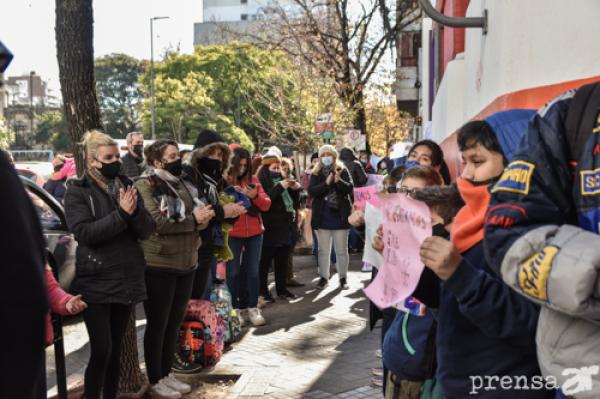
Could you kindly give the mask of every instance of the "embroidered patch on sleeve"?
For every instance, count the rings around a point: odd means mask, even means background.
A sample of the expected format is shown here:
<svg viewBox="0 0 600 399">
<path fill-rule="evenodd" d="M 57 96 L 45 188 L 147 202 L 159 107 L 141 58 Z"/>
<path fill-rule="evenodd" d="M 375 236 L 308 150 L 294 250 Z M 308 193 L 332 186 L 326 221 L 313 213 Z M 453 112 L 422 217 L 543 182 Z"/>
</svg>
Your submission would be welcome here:
<svg viewBox="0 0 600 399">
<path fill-rule="evenodd" d="M 558 247 L 548 246 L 541 251 L 537 253 L 521 264 L 518 273 L 518 278 L 519 286 L 523 293 L 532 297 L 545 301 L 547 301 L 547 283 L 549 274 L 551 270 L 552 262 L 558 251 Z"/>
<path fill-rule="evenodd" d="M 585 196 L 600 194 L 600 169 L 596 169 L 594 170 L 584 170 L 580 171 L 581 181 L 581 194 Z"/>
<path fill-rule="evenodd" d="M 495 185 L 492 190 L 492 194 L 498 191 L 504 191 L 526 195 L 529 193 L 531 178 L 535 169 L 535 165 L 531 163 L 523 161 L 513 161 L 505 169 L 500 179 Z"/>
</svg>

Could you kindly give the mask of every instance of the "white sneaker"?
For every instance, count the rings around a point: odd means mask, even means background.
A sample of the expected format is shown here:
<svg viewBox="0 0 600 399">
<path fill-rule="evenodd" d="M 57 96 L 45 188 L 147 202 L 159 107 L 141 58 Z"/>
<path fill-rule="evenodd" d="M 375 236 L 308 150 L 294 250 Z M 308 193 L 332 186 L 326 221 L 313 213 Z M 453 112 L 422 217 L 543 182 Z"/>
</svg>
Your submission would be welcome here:
<svg viewBox="0 0 600 399">
<path fill-rule="evenodd" d="M 185 394 L 191 392 L 191 386 L 179 380 L 175 377 L 174 373 L 170 373 L 168 376 L 163 378 L 163 384 L 175 391 L 180 392 L 178 393 Z"/>
<path fill-rule="evenodd" d="M 258 308 L 250 308 L 252 309 L 248 309 L 248 316 L 249 320 L 253 326 L 262 326 L 266 324 L 266 321 Z"/>
<path fill-rule="evenodd" d="M 239 322 L 241 327 L 243 327 L 247 324 L 248 318 L 248 310 L 246 309 L 237 309 L 238 316 Z"/>
<path fill-rule="evenodd" d="M 167 386 L 164 382 L 166 377 L 165 377 L 156 384 L 150 386 L 149 391 L 150 397 L 154 399 L 178 399 L 182 398 L 182 394 L 174 390 Z"/>
</svg>

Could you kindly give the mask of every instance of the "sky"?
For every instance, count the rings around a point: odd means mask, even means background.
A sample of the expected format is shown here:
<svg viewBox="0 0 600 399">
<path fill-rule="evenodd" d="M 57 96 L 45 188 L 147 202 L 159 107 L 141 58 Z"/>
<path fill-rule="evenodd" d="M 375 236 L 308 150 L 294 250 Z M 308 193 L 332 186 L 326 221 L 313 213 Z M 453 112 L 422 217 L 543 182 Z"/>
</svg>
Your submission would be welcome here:
<svg viewBox="0 0 600 399">
<path fill-rule="evenodd" d="M 156 16 L 169 16 L 171 19 L 155 21 L 154 26 L 155 39 L 154 43 L 155 59 L 161 56 L 168 47 L 180 48 L 182 52 L 189 53 L 193 51 L 193 24 L 202 20 L 202 0 L 94 0 L 94 49 L 96 57 L 112 53 L 124 53 L 140 59 L 150 59 L 150 18 Z M 60 91 L 54 29 L 55 17 L 53 0 L 2 0 L 2 21 L 0 25 L 0 41 L 14 53 L 14 58 L 5 76 L 22 75 L 34 71 L 47 81 L 50 89 L 57 95 Z"/>
</svg>

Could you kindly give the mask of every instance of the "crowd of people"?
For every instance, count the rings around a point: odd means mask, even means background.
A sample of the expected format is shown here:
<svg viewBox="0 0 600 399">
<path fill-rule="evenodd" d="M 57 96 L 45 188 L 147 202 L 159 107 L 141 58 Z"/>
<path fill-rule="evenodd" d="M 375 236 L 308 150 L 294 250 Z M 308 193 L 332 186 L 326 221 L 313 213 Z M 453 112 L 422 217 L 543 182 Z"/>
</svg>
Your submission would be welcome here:
<svg viewBox="0 0 600 399">
<path fill-rule="evenodd" d="M 91 352 L 85 375 L 85 398 L 115 398 L 117 393 L 121 342 L 134 305 L 143 302 L 147 323 L 143 342 L 151 397 L 178 398 L 192 389 L 172 373 L 178 333 L 189 299 L 205 298 L 217 276 L 217 253 L 221 248 L 233 254 L 226 267 L 226 279 L 240 323 L 259 327 L 267 323 L 260 310 L 269 303 L 296 298 L 291 288 L 304 285 L 294 276 L 293 253 L 299 238 L 300 209 L 310 208 L 310 227 L 318 276 L 315 289 L 328 287 L 334 267 L 340 290 L 347 290 L 350 253 L 365 245 L 384 254 L 388 241 L 381 224 L 371 242 L 365 242 L 364 227 L 373 221 L 353 204 L 353 189 L 369 184 L 369 174 L 384 174 L 379 189 L 382 195 L 405 195 L 426 204 L 431 213 L 432 233 L 418 249 L 425 268 L 411 298 L 421 305 L 419 315 L 405 309 L 371 307 L 371 323 L 383 318 L 381 342 L 382 370 L 373 370 L 375 384 L 382 385 L 385 398 L 463 398 L 475 396 L 487 398 L 564 398 L 581 391 L 573 388 L 562 369 L 584 368 L 596 383 L 598 353 L 597 301 L 597 217 L 590 196 L 598 193 L 595 164 L 590 154 L 596 154 L 598 122 L 595 115 L 588 131 L 575 136 L 568 130 L 567 117 L 574 93 L 557 98 L 532 118 L 520 141 L 485 120 L 471 121 L 460 128 L 456 138 L 464 167 L 453 183 L 440 146 L 429 139 L 415 143 L 404 157 L 381 159 L 373 168 L 370 155 L 324 144 L 311 156 L 311 164 L 304 172 L 275 146 L 255 155 L 237 144 L 227 142 L 213 130 L 199 132 L 192 151 L 181 151 L 174 140 L 160 139 L 145 147 L 140 132 L 127 136 L 128 151 L 121 161 L 118 145 L 108 134 L 92 130 L 84 136 L 85 172 L 76 178 L 72 158 L 57 158 L 53 177 L 46 187 L 64 205 L 68 227 L 78 242 L 75 277 L 68 293 L 62 291 L 46 268 L 47 288 L 53 311 L 64 314 L 82 313 L 89 336 Z M 270 290 L 269 273 L 274 272 L 274 291 Z M 381 264 L 371 269 L 374 278 Z M 590 397 L 598 394 L 590 385 Z"/>
</svg>

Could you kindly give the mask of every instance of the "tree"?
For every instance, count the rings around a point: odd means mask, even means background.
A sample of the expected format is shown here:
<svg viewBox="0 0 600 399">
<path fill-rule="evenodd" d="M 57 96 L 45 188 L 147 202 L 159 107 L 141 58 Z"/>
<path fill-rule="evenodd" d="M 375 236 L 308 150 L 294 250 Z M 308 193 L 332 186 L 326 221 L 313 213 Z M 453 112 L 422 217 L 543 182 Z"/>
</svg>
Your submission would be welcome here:
<svg viewBox="0 0 600 399">
<path fill-rule="evenodd" d="M 321 76 L 331 78 L 335 83 L 335 93 L 341 99 L 355 112 L 354 126 L 366 134 L 367 130 L 364 90 L 378 68 L 385 53 L 393 44 L 400 32 L 420 18 L 420 10 L 415 0 L 396 0 L 390 8 L 384 0 L 363 0 L 359 1 L 339 0 L 292 0 L 293 6 L 272 6 L 267 8 L 269 15 L 265 16 L 263 28 L 237 33 L 238 37 L 248 38 L 259 45 L 282 50 L 309 66 Z"/>
<path fill-rule="evenodd" d="M 7 149 L 10 145 L 10 144 L 14 142 L 15 138 L 15 134 L 8 126 L 2 115 L 0 115 L 0 149 Z"/>
<path fill-rule="evenodd" d="M 96 94 L 94 67 L 93 44 L 93 15 L 92 0 L 56 0 L 56 25 L 55 29 L 60 82 L 67 124 L 73 151 L 75 155 L 78 174 L 81 175 L 84 169 L 83 150 L 79 144 L 84 133 L 91 129 L 102 129 L 101 117 Z M 121 348 L 121 372 L 119 388 L 121 392 L 135 392 L 144 391 L 147 385 L 139 367 L 135 326 L 135 312 L 132 313 Z"/>
<path fill-rule="evenodd" d="M 114 137 L 124 138 L 126 134 L 137 129 L 140 123 L 142 96 L 139 89 L 139 77 L 142 71 L 141 62 L 135 58 L 124 54 L 110 54 L 95 60 L 96 89 L 106 131 Z"/>
<path fill-rule="evenodd" d="M 379 104 L 375 102 L 370 102 L 366 104 L 366 114 L 368 130 L 368 139 L 373 153 L 380 156 L 385 156 L 389 150 L 388 144 L 393 141 L 406 139 L 411 131 L 413 119 L 408 113 L 398 111 L 395 104 Z"/>
<path fill-rule="evenodd" d="M 84 167 L 82 147 L 78 145 L 86 131 L 93 129 L 102 129 L 101 117 L 95 90 L 93 46 L 93 15 L 92 0 L 56 0 L 56 25 L 55 29 L 61 90 L 69 134 L 72 140 L 72 146 L 75 156 L 78 174 L 82 174 Z"/>
<path fill-rule="evenodd" d="M 54 111 L 47 111 L 38 117 L 37 120 L 35 135 L 35 141 L 38 143 L 45 143 L 50 144 L 55 151 L 68 151 L 71 146 L 71 141 L 67 129 L 66 121 L 62 112 Z"/>
</svg>

